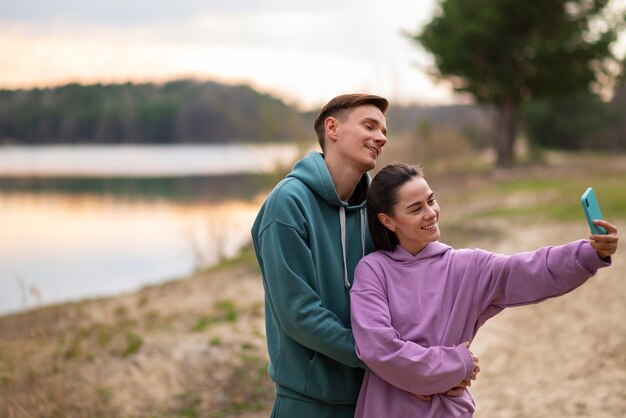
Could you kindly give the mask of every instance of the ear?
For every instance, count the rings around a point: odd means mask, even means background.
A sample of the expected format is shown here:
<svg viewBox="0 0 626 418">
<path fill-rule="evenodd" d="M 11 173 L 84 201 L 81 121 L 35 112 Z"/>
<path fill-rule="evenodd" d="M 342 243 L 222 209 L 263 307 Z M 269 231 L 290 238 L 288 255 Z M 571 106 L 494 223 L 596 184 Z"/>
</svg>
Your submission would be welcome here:
<svg viewBox="0 0 626 418">
<path fill-rule="evenodd" d="M 388 229 L 394 233 L 396 228 L 392 220 L 387 214 L 383 213 L 379 213 L 377 216 L 379 221 Z"/>
<path fill-rule="evenodd" d="M 335 117 L 329 116 L 324 121 L 324 125 L 325 129 L 326 137 L 332 141 L 336 141 L 338 138 L 338 127 L 339 123 L 337 119 Z"/>
</svg>

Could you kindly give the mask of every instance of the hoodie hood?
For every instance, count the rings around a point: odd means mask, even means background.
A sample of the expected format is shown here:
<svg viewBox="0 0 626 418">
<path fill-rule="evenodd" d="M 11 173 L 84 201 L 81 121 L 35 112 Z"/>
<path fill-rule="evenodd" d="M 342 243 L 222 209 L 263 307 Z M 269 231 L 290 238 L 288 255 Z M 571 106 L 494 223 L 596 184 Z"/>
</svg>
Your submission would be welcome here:
<svg viewBox="0 0 626 418">
<path fill-rule="evenodd" d="M 409 264 L 440 255 L 452 249 L 451 247 L 438 241 L 435 241 L 430 243 L 415 256 L 399 245 L 396 245 L 393 251 L 380 251 L 385 255 L 395 261 L 404 264 Z"/>
<path fill-rule="evenodd" d="M 367 173 L 363 175 L 348 202 L 344 202 L 340 199 L 327 166 L 321 153 L 313 151 L 294 164 L 292 172 L 288 174 L 287 178 L 295 178 L 299 180 L 318 195 L 331 206 L 336 207 L 343 207 L 348 210 L 352 210 L 364 208 L 366 204 L 366 194 L 370 181 L 369 175 Z"/>
</svg>

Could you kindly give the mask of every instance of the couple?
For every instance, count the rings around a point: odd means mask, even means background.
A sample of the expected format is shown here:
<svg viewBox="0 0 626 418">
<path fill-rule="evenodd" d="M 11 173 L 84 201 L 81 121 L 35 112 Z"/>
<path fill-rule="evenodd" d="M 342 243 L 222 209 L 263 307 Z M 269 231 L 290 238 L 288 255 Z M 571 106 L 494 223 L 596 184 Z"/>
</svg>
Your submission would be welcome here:
<svg viewBox="0 0 626 418">
<path fill-rule="evenodd" d="M 440 208 L 420 168 L 397 163 L 383 168 L 370 183 L 367 172 L 374 168 L 386 142 L 386 99 L 375 95 L 349 94 L 335 97 L 322 108 L 313 124 L 323 153 L 312 152 L 294 165 L 292 172 L 276 186 L 262 207 L 252 228 L 253 243 L 264 284 L 267 343 L 270 358 L 269 373 L 277 388 L 272 417 L 324 418 L 359 417 L 394 418 L 421 417 L 472 417 L 475 404 L 466 389 L 479 372 L 478 361 L 468 347 L 481 324 L 507 307 L 528 304 L 563 294 L 581 285 L 600 268 L 609 265 L 618 245 L 617 229 L 606 221 L 598 221 L 610 234 L 505 257 L 482 250 L 456 250 L 438 241 Z"/>
</svg>

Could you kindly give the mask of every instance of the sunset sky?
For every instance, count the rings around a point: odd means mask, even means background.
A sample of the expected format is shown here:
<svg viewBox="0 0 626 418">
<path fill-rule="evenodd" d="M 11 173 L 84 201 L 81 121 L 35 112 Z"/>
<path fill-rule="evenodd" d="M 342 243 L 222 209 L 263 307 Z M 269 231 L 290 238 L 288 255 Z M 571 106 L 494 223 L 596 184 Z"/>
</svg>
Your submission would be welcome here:
<svg viewBox="0 0 626 418">
<path fill-rule="evenodd" d="M 50 86 L 74 81 L 83 82 L 162 81 L 185 77 L 249 84 L 262 91 L 274 94 L 290 103 L 306 108 L 318 106 L 334 95 L 350 91 L 362 91 L 384 95 L 397 103 L 418 102 L 426 104 L 449 103 L 455 100 L 447 85 L 435 85 L 425 74 L 431 63 L 430 57 L 401 33 L 418 31 L 432 16 L 437 0 L 320 0 L 314 1 L 264 0 L 0 0 L 0 88 L 24 88 Z"/>
<path fill-rule="evenodd" d="M 322 0 L 302 2 L 290 0 L 41 0 L 0 1 L 0 88 L 16 88 L 53 85 L 73 81 L 84 82 L 161 81 L 184 77 L 247 83 L 262 91 L 275 94 L 289 102 L 306 108 L 316 106 L 337 94 L 350 91 L 364 91 L 384 95 L 397 102 L 443 103 L 453 101 L 448 87 L 441 85 L 435 86 L 424 73 L 431 60 L 415 44 L 402 35 L 403 31 L 415 32 L 430 20 L 436 0 L 391 0 L 387 2 L 376 0 Z"/>
</svg>

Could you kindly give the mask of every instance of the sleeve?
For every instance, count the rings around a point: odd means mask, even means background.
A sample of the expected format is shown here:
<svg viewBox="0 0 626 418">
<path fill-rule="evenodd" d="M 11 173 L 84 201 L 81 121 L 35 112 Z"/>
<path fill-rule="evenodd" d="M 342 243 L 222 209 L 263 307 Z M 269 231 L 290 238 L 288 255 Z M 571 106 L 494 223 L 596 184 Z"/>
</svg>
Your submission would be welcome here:
<svg viewBox="0 0 626 418">
<path fill-rule="evenodd" d="M 610 260 L 602 260 L 587 241 L 579 240 L 560 246 L 544 247 L 532 252 L 525 252 L 507 256 L 497 255 L 484 251 L 480 251 L 476 268 L 478 278 L 476 282 L 476 307 L 478 311 L 484 313 L 492 307 L 501 308 L 535 303 L 570 292 L 581 285 L 597 272 L 599 268 L 610 265 Z"/>
<path fill-rule="evenodd" d="M 352 326 L 358 355 L 372 371 L 389 383 L 403 390 L 420 395 L 429 395 L 446 392 L 471 376 L 473 365 L 471 354 L 467 348 L 462 345 L 451 347 L 438 346 L 424 347 L 414 342 L 401 339 L 397 331 L 393 328 L 387 298 L 380 282 L 371 266 L 364 262 L 359 262 L 355 274 L 355 282 L 359 282 L 359 288 L 351 291 Z"/>
<path fill-rule="evenodd" d="M 316 283 L 315 270 L 310 249 L 305 238 L 293 227 L 273 220 L 262 232 L 260 237 L 266 293 L 270 308 L 286 334 L 301 345 L 351 367 L 365 367 L 356 355 L 354 340 L 351 329 L 345 326 L 333 312 L 323 306 L 317 291 L 308 283 Z"/>
</svg>

